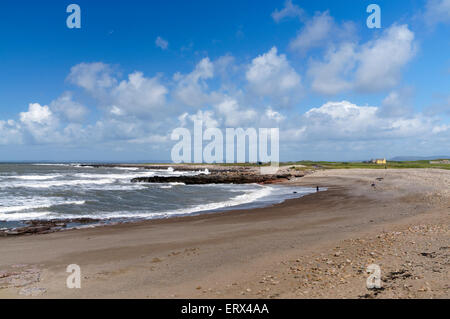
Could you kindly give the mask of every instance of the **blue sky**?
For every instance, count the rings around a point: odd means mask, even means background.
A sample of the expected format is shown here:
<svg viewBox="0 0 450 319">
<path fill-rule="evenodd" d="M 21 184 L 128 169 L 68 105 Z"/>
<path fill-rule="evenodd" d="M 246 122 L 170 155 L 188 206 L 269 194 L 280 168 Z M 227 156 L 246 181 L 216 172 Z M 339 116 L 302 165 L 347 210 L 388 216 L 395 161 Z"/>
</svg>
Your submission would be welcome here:
<svg viewBox="0 0 450 319">
<path fill-rule="evenodd" d="M 170 151 L 175 142 L 170 139 L 170 132 L 177 127 L 192 127 L 193 118 L 202 118 L 206 127 L 280 127 L 280 156 L 282 160 L 309 159 L 349 160 L 402 155 L 434 155 L 450 153 L 450 0 L 378 1 L 141 1 L 80 1 L 3 1 L 0 18 L 0 160 L 161 160 L 170 158 Z M 81 6 L 82 29 L 66 28 L 66 8 L 71 2 Z M 376 2 L 381 8 L 382 29 L 368 29 L 366 6 Z"/>
</svg>

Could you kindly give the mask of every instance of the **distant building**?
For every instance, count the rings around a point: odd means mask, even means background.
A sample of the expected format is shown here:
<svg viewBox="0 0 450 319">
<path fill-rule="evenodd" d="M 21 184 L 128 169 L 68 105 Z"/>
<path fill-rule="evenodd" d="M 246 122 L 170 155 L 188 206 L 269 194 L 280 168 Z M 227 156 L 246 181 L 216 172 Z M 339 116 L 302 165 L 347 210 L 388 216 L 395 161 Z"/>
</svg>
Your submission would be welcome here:
<svg viewBox="0 0 450 319">
<path fill-rule="evenodd" d="M 387 163 L 386 159 L 373 159 L 371 162 L 374 164 L 383 165 L 387 164 Z"/>
</svg>

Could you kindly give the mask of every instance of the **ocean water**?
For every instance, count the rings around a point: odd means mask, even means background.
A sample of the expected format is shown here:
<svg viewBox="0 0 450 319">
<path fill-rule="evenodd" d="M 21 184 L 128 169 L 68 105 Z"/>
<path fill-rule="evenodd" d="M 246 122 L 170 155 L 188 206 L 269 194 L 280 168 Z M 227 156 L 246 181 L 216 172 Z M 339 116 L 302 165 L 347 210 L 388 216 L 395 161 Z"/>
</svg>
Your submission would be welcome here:
<svg viewBox="0 0 450 319">
<path fill-rule="evenodd" d="M 250 207 L 259 207 L 281 202 L 289 198 L 299 197 L 315 191 L 309 188 L 251 184 L 247 185 L 224 184 L 214 185 L 185 185 L 181 183 L 153 184 L 131 183 L 131 178 L 145 176 L 172 176 L 204 174 L 208 171 L 177 171 L 170 168 L 163 170 L 150 170 L 138 168 L 125 168 L 117 167 L 105 168 L 83 167 L 78 164 L 0 164 L 0 228 L 9 228 L 23 225 L 23 221 L 32 220 L 65 219 L 74 218 L 94 218 L 110 222 L 119 221 L 130 221 L 144 219 L 164 218 Z"/>
</svg>

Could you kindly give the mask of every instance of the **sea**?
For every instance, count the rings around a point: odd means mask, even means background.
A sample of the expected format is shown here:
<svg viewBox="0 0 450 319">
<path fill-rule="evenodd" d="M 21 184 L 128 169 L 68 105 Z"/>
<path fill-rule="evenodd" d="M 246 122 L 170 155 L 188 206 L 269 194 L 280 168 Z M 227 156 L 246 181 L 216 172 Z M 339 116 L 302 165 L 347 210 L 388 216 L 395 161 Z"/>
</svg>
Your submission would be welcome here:
<svg viewBox="0 0 450 319">
<path fill-rule="evenodd" d="M 182 183 L 165 183 L 161 184 L 131 183 L 131 178 L 147 176 L 172 176 L 209 174 L 208 170 L 200 171 L 178 171 L 171 167 L 159 170 L 134 167 L 101 167 L 87 166 L 76 163 L 0 163 L 0 229 L 7 229 L 24 226 L 30 220 L 61 220 L 86 218 L 99 220 L 103 223 L 109 223 L 135 221 L 146 219 L 166 218 L 217 212 L 235 209 L 262 207 L 282 202 L 287 199 L 299 197 L 316 191 L 310 188 L 273 185 L 244 184 L 246 185 L 228 184 L 186 185 Z"/>
</svg>

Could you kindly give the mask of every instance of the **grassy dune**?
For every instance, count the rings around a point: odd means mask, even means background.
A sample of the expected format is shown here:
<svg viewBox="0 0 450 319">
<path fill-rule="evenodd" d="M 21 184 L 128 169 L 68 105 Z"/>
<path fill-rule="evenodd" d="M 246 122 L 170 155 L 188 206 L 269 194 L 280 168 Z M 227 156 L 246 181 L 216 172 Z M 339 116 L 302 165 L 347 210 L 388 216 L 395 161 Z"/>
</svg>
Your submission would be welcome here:
<svg viewBox="0 0 450 319">
<path fill-rule="evenodd" d="M 450 164 L 430 164 L 430 161 L 426 160 L 422 160 L 418 161 L 388 161 L 386 165 L 380 165 L 371 163 L 355 162 L 335 162 L 321 161 L 317 162 L 313 161 L 305 161 L 291 162 L 283 163 L 283 165 L 301 165 L 304 167 L 295 167 L 300 170 L 313 169 L 348 169 L 355 168 L 378 169 L 393 168 L 397 169 L 406 168 L 429 168 L 450 169 Z"/>
<path fill-rule="evenodd" d="M 427 168 L 450 169 L 450 164 L 430 164 L 430 160 L 420 160 L 416 161 L 388 161 L 386 165 L 382 164 L 380 165 L 371 163 L 355 162 L 313 161 L 297 161 L 281 162 L 279 166 L 291 166 L 297 170 L 338 169 L 349 169 L 353 168 L 368 169 L 383 169 L 388 168 L 392 169 L 411 168 Z M 258 164 L 256 163 L 219 163 L 215 164 L 207 164 L 209 165 L 213 165 L 235 167 L 250 167 L 269 166 L 269 163 Z M 180 165 L 189 165 L 198 166 L 203 164 L 193 163 L 184 163 Z M 167 163 L 166 165 L 176 166 L 178 164 L 173 164 Z M 146 165 L 159 165 L 154 163 L 150 163 Z"/>
</svg>

